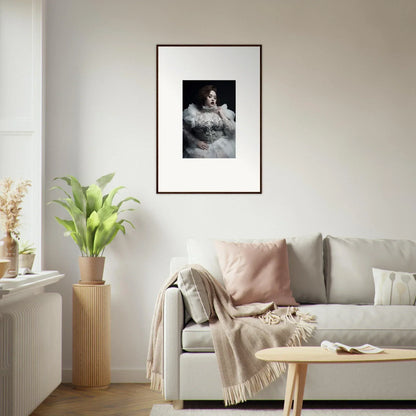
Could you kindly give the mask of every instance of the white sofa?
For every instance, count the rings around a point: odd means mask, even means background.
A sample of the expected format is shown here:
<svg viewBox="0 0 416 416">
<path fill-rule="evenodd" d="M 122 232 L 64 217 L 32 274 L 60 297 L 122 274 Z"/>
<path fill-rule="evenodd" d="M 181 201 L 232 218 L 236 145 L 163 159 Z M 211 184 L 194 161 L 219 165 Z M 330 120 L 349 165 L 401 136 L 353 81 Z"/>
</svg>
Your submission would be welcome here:
<svg viewBox="0 0 416 416">
<path fill-rule="evenodd" d="M 378 240 L 326 237 L 317 234 L 307 237 L 287 238 L 289 265 L 292 292 L 301 309 L 315 315 L 317 320 L 317 329 L 306 345 L 320 345 L 321 341 L 327 339 L 353 345 L 368 343 L 387 348 L 416 348 L 416 305 L 374 305 L 374 285 L 372 273 L 372 267 L 403 272 L 416 272 L 416 242 L 407 240 Z M 164 315 L 164 391 L 166 400 L 222 400 L 221 382 L 208 323 L 198 324 L 187 318 L 182 295 L 178 287 L 171 287 L 166 291 Z M 308 369 L 304 400 L 416 400 L 416 361 L 403 363 L 341 364 L 310 365 Z M 190 239 L 188 243 L 188 257 L 171 259 L 171 274 L 185 264 L 199 263 L 221 281 L 221 274 L 212 240 L 200 240 Z M 285 375 L 255 396 L 254 400 L 284 400 L 285 380 Z"/>
</svg>

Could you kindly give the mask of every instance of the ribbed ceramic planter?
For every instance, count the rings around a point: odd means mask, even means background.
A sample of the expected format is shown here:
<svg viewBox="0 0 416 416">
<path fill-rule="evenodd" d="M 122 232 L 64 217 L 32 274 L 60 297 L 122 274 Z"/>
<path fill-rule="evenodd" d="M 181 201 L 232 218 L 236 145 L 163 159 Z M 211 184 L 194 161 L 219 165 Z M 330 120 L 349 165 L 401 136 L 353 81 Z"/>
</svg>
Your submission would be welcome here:
<svg viewBox="0 0 416 416">
<path fill-rule="evenodd" d="M 104 281 L 102 280 L 103 276 L 105 257 L 85 257 L 81 256 L 79 259 L 80 276 L 81 276 L 80 284 L 104 284 Z"/>
</svg>

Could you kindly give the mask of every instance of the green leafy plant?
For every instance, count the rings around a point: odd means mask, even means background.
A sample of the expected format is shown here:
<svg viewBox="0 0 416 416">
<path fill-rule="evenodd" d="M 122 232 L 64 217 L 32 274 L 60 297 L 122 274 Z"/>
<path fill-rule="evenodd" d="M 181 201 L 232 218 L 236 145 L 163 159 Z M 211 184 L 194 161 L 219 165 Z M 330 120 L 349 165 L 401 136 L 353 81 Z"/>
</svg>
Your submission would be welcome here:
<svg viewBox="0 0 416 416">
<path fill-rule="evenodd" d="M 136 208 L 121 210 L 122 205 L 128 201 L 140 204 L 139 200 L 132 197 L 127 197 L 117 204 L 113 203 L 114 196 L 125 186 L 117 187 L 107 194 L 103 195 L 103 191 L 106 186 L 114 177 L 113 173 L 98 178 L 96 183 L 89 186 L 82 186 L 76 178 L 72 176 L 54 178 L 54 180 L 63 180 L 70 188 L 69 192 L 64 189 L 60 186 L 54 186 L 51 190 L 57 189 L 63 192 L 66 197 L 50 201 L 50 203 L 56 203 L 62 206 L 69 214 L 71 218 L 70 220 L 63 219 L 55 217 L 59 224 L 65 227 L 66 231 L 65 235 L 70 235 L 73 239 L 79 248 L 82 256 L 98 257 L 102 255 L 106 246 L 111 243 L 120 230 L 124 235 L 126 231 L 124 224 L 125 222 L 129 224 L 134 228 L 133 224 L 126 219 L 119 219 L 119 214 L 126 211 L 132 211 Z"/>
<path fill-rule="evenodd" d="M 19 243 L 19 254 L 35 254 L 36 250 L 36 249 L 33 244 L 27 241 L 23 241 L 25 242 Z"/>
</svg>

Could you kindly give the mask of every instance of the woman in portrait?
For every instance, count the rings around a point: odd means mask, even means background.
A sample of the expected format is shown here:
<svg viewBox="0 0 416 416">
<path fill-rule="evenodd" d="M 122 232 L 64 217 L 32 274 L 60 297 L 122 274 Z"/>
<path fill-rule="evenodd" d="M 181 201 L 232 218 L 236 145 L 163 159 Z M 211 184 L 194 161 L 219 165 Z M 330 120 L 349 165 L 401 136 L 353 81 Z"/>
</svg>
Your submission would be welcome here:
<svg viewBox="0 0 416 416">
<path fill-rule="evenodd" d="M 226 103 L 218 107 L 217 100 L 217 88 L 213 85 L 204 85 L 197 93 L 196 103 L 190 104 L 183 112 L 183 158 L 235 158 L 235 113 L 228 108 Z"/>
</svg>

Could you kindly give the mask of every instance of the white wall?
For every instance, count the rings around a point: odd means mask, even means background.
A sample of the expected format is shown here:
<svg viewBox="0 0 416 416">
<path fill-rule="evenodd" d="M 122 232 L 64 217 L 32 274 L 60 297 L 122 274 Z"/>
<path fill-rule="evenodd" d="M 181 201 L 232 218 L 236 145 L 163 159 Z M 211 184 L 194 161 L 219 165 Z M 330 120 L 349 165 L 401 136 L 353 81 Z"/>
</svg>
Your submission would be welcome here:
<svg viewBox="0 0 416 416">
<path fill-rule="evenodd" d="M 416 239 L 416 164 L 414 158 L 416 147 L 416 2 L 412 0 L 277 0 L 145 1 L 123 0 L 54 0 L 47 2 L 47 38 L 46 177 L 48 187 L 53 177 L 70 174 L 78 176 L 86 185 L 107 172 L 116 171 L 114 185 L 126 185 L 129 193 L 143 201 L 140 209 L 132 215 L 137 230 L 119 237 L 107 251 L 105 278 L 112 286 L 112 355 L 113 381 L 143 381 L 150 322 L 158 289 L 167 276 L 169 257 L 184 253 L 187 236 L 281 237 L 319 232 L 341 236 L 404 238 Z M 156 47 L 157 43 L 254 43 L 263 45 L 263 195 L 156 195 L 155 190 L 156 160 Z M 71 367 L 71 285 L 78 281 L 77 250 L 52 217 L 60 212 L 58 208 L 49 206 L 46 211 L 46 266 L 66 273 L 66 279 L 54 288 L 64 296 L 64 370 Z M 207 56 L 206 65 L 218 65 Z"/>
</svg>

